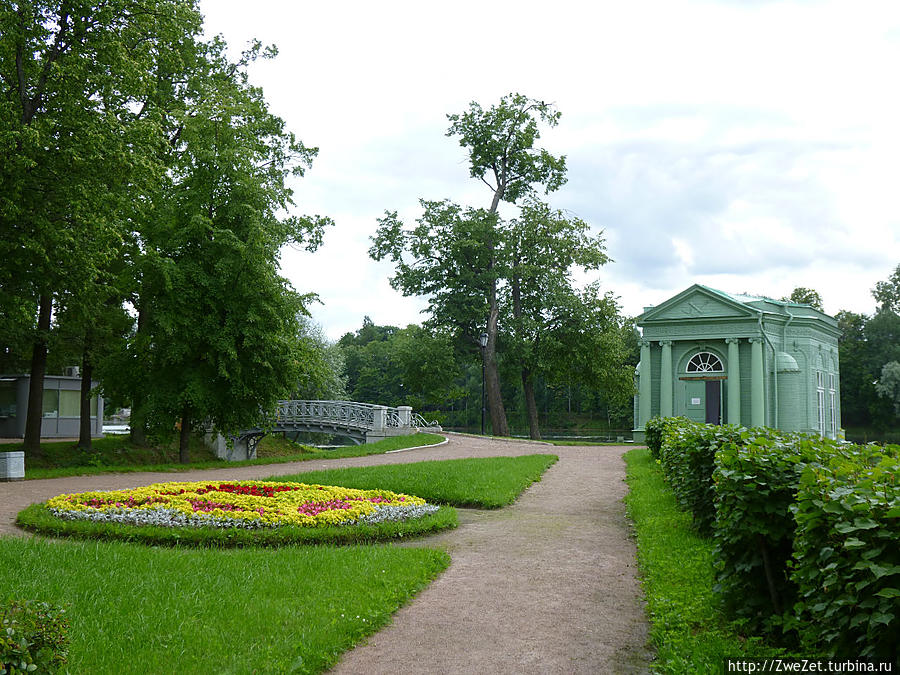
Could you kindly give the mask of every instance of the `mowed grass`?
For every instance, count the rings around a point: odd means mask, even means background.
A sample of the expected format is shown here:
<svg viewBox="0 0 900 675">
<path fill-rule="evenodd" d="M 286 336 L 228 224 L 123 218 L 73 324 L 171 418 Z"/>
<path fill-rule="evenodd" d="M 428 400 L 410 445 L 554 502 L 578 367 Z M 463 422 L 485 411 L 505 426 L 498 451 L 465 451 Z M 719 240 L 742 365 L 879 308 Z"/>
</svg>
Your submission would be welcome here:
<svg viewBox="0 0 900 675">
<path fill-rule="evenodd" d="M 215 458 L 211 450 L 204 445 L 199 437 L 191 439 L 190 453 L 192 460 L 189 464 L 179 464 L 177 447 L 172 443 L 155 447 L 145 448 L 131 444 L 127 436 L 110 436 L 93 440 L 93 453 L 84 453 L 72 441 L 43 442 L 41 446 L 43 457 L 39 459 L 26 458 L 25 479 L 39 479 L 81 475 L 153 471 L 160 472 L 178 472 L 196 469 L 220 468 L 363 456 L 384 453 L 394 450 L 438 444 L 445 440 L 443 436 L 429 433 L 418 433 L 412 435 L 387 438 L 376 443 L 330 449 L 321 449 L 297 444 L 276 436 L 266 437 L 261 441 L 257 459 L 231 462 Z M 3 445 L 3 451 L 20 451 L 24 446 L 20 443 Z"/>
<path fill-rule="evenodd" d="M 287 476 L 279 476 L 265 479 L 275 481 L 295 481 L 310 484 L 334 485 L 364 489 L 379 488 L 421 497 L 430 503 L 489 509 L 500 508 L 514 502 L 521 492 L 534 482 L 559 458 L 555 455 L 536 454 L 516 457 L 497 457 L 430 461 L 413 463 L 314 471 Z"/>
<path fill-rule="evenodd" d="M 635 526 L 640 570 L 651 623 L 651 639 L 657 651 L 654 670 L 664 673 L 721 673 L 725 657 L 764 657 L 784 654 L 779 650 L 768 646 L 760 638 L 749 638 L 740 634 L 738 628 L 724 617 L 712 588 L 714 583 L 712 540 L 700 537 L 691 529 L 691 516 L 677 509 L 675 498 L 663 480 L 661 469 L 651 457 L 648 449 L 642 447 L 626 452 L 627 480 L 630 490 L 625 499 L 629 515 Z"/>
<path fill-rule="evenodd" d="M 318 673 L 334 664 L 343 652 L 390 621 L 390 615 L 450 564 L 448 554 L 433 549 L 374 546 L 223 550 L 155 548 L 112 542 L 56 542 L 39 539 L 0 538 L 0 586 L 5 596 L 46 601 L 66 607 L 72 643 L 66 672 L 99 674 L 152 673 Z"/>
</svg>

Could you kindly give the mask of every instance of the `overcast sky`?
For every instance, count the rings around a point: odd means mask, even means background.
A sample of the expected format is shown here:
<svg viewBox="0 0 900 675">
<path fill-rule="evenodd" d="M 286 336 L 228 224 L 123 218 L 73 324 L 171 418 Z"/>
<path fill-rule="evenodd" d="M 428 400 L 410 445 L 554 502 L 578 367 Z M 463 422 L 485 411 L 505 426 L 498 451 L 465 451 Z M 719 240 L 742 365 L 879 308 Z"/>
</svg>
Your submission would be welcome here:
<svg viewBox="0 0 900 675">
<path fill-rule="evenodd" d="M 489 207 L 491 194 L 483 184 L 470 178 L 463 148 L 446 135 L 448 113 L 463 112 L 473 99 L 487 108 L 511 91 L 554 103 L 563 114 L 559 126 L 544 133 L 541 142 L 554 153 L 567 156 L 568 183 L 549 198 L 553 207 L 573 212 L 604 233 L 612 262 L 598 276 L 631 316 L 699 282 L 728 292 L 786 296 L 796 286 L 813 287 L 823 296 L 826 311 L 874 312 L 870 289 L 900 264 L 900 218 L 897 162 L 900 157 L 900 2 L 720 0 L 501 2 L 325 2 L 205 0 L 202 4 L 208 34 L 221 33 L 236 50 L 253 38 L 279 46 L 279 58 L 253 67 L 252 80 L 263 88 L 272 108 L 305 143 L 321 149 L 311 170 L 295 184 L 296 213 L 329 215 L 335 222 L 317 253 L 284 250 L 282 270 L 300 292 L 317 291 L 323 303 L 312 308 L 314 317 L 332 339 L 358 328 L 367 314 L 378 324 L 421 323 L 424 300 L 404 297 L 390 288 L 391 264 L 372 262 L 367 253 L 378 217 L 390 208 L 411 224 L 419 214 L 417 199 L 453 199 L 470 206 Z"/>
</svg>

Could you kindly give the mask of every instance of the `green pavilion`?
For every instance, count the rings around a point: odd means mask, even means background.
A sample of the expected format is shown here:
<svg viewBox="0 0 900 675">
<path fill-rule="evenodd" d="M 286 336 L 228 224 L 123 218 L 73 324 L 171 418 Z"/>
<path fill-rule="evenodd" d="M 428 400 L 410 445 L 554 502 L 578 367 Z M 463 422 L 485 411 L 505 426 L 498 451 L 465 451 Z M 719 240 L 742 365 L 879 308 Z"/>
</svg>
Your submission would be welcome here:
<svg viewBox="0 0 900 675">
<path fill-rule="evenodd" d="M 643 441 L 645 424 L 652 416 L 683 416 L 701 423 L 767 426 L 787 431 L 803 431 L 837 439 L 841 435 L 837 321 L 810 305 L 727 293 L 696 284 L 659 305 L 645 308 L 636 323 L 642 329 L 641 360 L 636 370 L 635 441 Z"/>
</svg>

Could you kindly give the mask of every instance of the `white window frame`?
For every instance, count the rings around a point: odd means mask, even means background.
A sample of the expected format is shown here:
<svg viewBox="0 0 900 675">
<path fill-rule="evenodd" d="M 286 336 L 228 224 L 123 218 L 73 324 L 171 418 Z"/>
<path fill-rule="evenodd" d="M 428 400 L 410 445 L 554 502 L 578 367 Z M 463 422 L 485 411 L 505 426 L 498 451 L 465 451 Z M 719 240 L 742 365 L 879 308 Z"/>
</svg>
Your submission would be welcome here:
<svg viewBox="0 0 900 675">
<path fill-rule="evenodd" d="M 835 374 L 829 372 L 828 376 L 829 394 L 829 406 L 830 426 L 831 438 L 837 438 L 836 398 L 835 383 Z"/>
<path fill-rule="evenodd" d="M 691 373 L 703 373 L 707 372 L 716 373 L 724 373 L 724 365 L 721 360 L 716 354 L 706 351 L 701 351 L 693 355 L 688 362 L 686 368 L 686 372 Z"/>
<path fill-rule="evenodd" d="M 817 422 L 818 430 L 821 436 L 825 436 L 826 425 L 825 394 L 824 384 L 825 382 L 824 373 L 821 371 L 816 371 L 817 397 Z"/>
</svg>

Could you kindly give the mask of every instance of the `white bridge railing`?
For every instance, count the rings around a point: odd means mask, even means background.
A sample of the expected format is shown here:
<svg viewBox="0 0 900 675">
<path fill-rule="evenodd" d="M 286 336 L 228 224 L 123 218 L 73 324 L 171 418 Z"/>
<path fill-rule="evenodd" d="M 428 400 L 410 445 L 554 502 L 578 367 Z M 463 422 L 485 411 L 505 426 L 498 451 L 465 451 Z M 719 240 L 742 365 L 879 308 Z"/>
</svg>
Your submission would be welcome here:
<svg viewBox="0 0 900 675">
<path fill-rule="evenodd" d="M 413 415 L 412 408 L 407 406 L 391 407 L 347 401 L 301 400 L 279 400 L 274 422 L 279 425 L 292 425 L 324 424 L 366 431 L 381 431 L 387 429 L 398 429 L 432 427 L 437 426 L 437 422 L 429 424 L 418 414 Z"/>
</svg>

